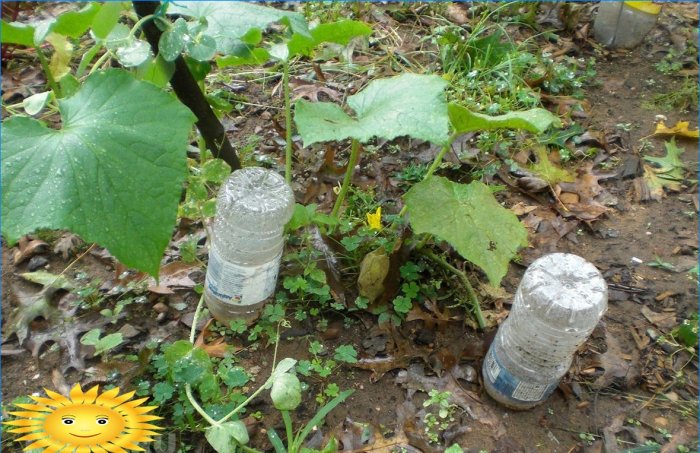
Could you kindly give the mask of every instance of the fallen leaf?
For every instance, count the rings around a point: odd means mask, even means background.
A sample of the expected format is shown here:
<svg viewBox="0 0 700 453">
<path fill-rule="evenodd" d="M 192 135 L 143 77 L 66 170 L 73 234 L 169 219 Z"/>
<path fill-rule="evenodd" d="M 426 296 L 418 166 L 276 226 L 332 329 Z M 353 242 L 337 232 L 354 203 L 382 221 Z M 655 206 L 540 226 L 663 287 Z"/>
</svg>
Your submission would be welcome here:
<svg viewBox="0 0 700 453">
<path fill-rule="evenodd" d="M 537 209 L 539 207 L 535 206 L 527 205 L 522 202 L 520 202 L 515 205 L 510 208 L 510 209 L 515 215 L 519 216 L 527 214 Z"/>
<path fill-rule="evenodd" d="M 431 376 L 426 376 L 423 364 L 413 364 L 406 370 L 399 372 L 396 379 L 397 384 L 409 389 L 426 392 L 434 389 L 440 391 L 450 393 L 449 402 L 458 406 L 462 409 L 475 421 L 488 427 L 495 437 L 501 437 L 506 431 L 500 419 L 491 408 L 484 404 L 476 393 L 467 390 L 462 387 L 450 370 L 441 377 Z"/>
<path fill-rule="evenodd" d="M 442 330 L 446 326 L 449 321 L 458 321 L 463 318 L 460 316 L 452 316 L 449 312 L 449 308 L 445 307 L 442 311 L 438 308 L 436 301 L 429 299 L 427 299 L 424 304 L 428 311 L 423 310 L 418 304 L 414 304 L 412 308 L 406 315 L 406 321 L 410 321 L 421 320 L 425 323 L 425 327 L 429 329 L 434 329 L 437 324 L 438 330 Z"/>
<path fill-rule="evenodd" d="M 390 260 L 382 246 L 366 255 L 363 259 L 360 265 L 360 271 L 358 279 L 358 286 L 360 295 L 367 298 L 371 304 L 381 296 L 384 291 L 384 281 L 389 273 Z"/>
<path fill-rule="evenodd" d="M 467 14 L 467 10 L 466 6 L 459 3 L 451 3 L 451 2 L 447 4 L 446 16 L 449 20 L 458 25 L 463 25 L 469 22 L 469 19 Z"/>
<path fill-rule="evenodd" d="M 644 172 L 643 176 L 634 179 L 633 186 L 636 201 L 661 201 L 665 195 L 664 188 L 664 183 L 657 175 L 653 169 L 647 165 L 643 165 Z"/>
<path fill-rule="evenodd" d="M 622 413 L 624 414 L 617 415 L 609 425 L 602 429 L 605 449 L 605 452 L 613 452 L 620 451 L 619 444 L 619 439 L 626 437 L 621 432 L 626 432 L 631 436 L 635 443 L 642 445 L 647 442 L 646 435 L 646 428 L 639 426 L 628 426 L 623 423 L 629 418 L 628 414 Z"/>
<path fill-rule="evenodd" d="M 26 236 L 20 239 L 18 243 L 17 249 L 14 254 L 14 265 L 16 266 L 35 255 L 44 252 L 48 248 L 48 244 L 41 240 L 35 239 L 30 241 Z"/>
<path fill-rule="evenodd" d="M 667 331 L 677 326 L 676 313 L 674 312 L 666 312 L 658 313 L 653 311 L 644 305 L 641 309 L 641 312 L 647 320 L 653 324 L 660 329 Z"/>
<path fill-rule="evenodd" d="M 14 286 L 12 291 L 16 298 L 19 305 L 11 311 L 4 324 L 5 330 L 3 334 L 3 341 L 7 341 L 13 334 L 17 336 L 20 345 L 24 344 L 28 334 L 30 323 L 39 317 L 49 320 L 53 319 L 57 314 L 58 310 L 51 300 L 60 289 L 53 287 L 47 287 L 36 293 L 30 293 L 22 290 L 18 287 Z"/>
<path fill-rule="evenodd" d="M 578 200 L 574 197 L 569 196 L 559 200 L 567 211 L 563 212 L 560 210 L 561 215 L 568 217 L 573 216 L 581 220 L 588 221 L 595 220 L 606 213 L 610 210 L 598 200 L 605 199 L 606 191 L 599 185 L 599 181 L 610 177 L 610 175 L 600 175 L 593 172 L 593 163 L 589 163 L 581 168 L 577 169 L 577 179 L 573 182 L 567 182 L 563 181 L 558 183 L 554 193 L 560 194 L 564 192 L 575 194 L 578 196 Z"/>
<path fill-rule="evenodd" d="M 341 99 L 341 93 L 318 83 L 311 83 L 295 79 L 290 82 L 292 88 L 292 102 L 302 98 L 315 102 L 319 102 L 318 96 L 322 93 L 328 96 L 333 101 L 339 102 Z"/>
<path fill-rule="evenodd" d="M 548 95 L 542 92 L 540 96 L 543 102 L 556 108 L 553 110 L 560 116 L 571 115 L 569 116 L 580 118 L 587 118 L 591 108 L 590 103 L 586 100 L 577 99 L 569 96 L 560 96 Z"/>
<path fill-rule="evenodd" d="M 60 254 L 64 259 L 68 259 L 69 256 L 73 254 L 75 250 L 82 242 L 79 236 L 71 233 L 66 233 L 61 236 L 54 244 L 53 252 L 56 254 Z"/>
<path fill-rule="evenodd" d="M 236 352 L 242 348 L 234 348 L 233 346 L 226 343 L 224 337 L 217 337 L 213 342 L 206 343 L 206 338 L 212 333 L 209 329 L 213 319 L 210 319 L 200 333 L 195 342 L 195 347 L 202 349 L 211 357 L 223 358 L 227 353 Z"/>
<path fill-rule="evenodd" d="M 543 146 L 539 146 L 534 150 L 538 161 L 530 167 L 530 170 L 542 179 L 552 186 L 558 183 L 566 181 L 575 181 L 575 177 L 565 170 L 554 165 L 551 161 L 547 152 L 547 148 Z"/>
<path fill-rule="evenodd" d="M 65 396 L 68 396 L 70 392 L 70 387 L 66 381 L 64 376 L 59 370 L 54 368 L 51 373 L 51 379 L 54 389 L 59 393 Z"/>
<path fill-rule="evenodd" d="M 75 288 L 74 284 L 62 275 L 58 275 L 43 271 L 37 271 L 33 272 L 29 272 L 20 274 L 21 277 L 28 281 L 47 287 L 51 287 L 59 289 L 69 290 Z"/>
<path fill-rule="evenodd" d="M 644 160 L 656 165 L 652 170 L 660 180 L 660 183 L 666 188 L 673 191 L 680 191 L 682 182 L 686 172 L 686 164 L 679 158 L 683 151 L 675 145 L 675 138 L 669 142 L 665 142 L 666 155 L 662 157 L 643 156 Z M 645 173 L 647 169 L 645 165 Z"/>
<path fill-rule="evenodd" d="M 333 430 L 332 435 L 342 443 L 342 452 L 349 453 L 392 453 L 398 451 L 409 453 L 422 453 L 408 444 L 409 442 L 404 432 L 400 429 L 395 432 L 393 436 L 386 437 L 382 434 L 383 430 L 367 423 L 359 423 L 348 417 Z"/>
<path fill-rule="evenodd" d="M 607 351 L 594 357 L 590 366 L 604 369 L 603 374 L 596 379 L 593 384 L 594 388 L 601 389 L 606 388 L 613 384 L 618 384 L 623 390 L 636 384 L 640 376 L 639 365 L 639 352 L 635 349 L 628 354 L 623 351 L 620 345 L 619 341 L 613 333 L 606 329 L 605 336 L 607 347 Z"/>
<path fill-rule="evenodd" d="M 200 265 L 195 263 L 187 263 L 180 261 L 174 261 L 160 268 L 158 284 L 156 286 L 156 280 L 152 278 L 149 279 L 149 291 L 161 294 L 174 294 L 173 288 L 193 288 L 196 284 L 189 276 L 192 272 L 201 270 Z"/>
<path fill-rule="evenodd" d="M 405 338 L 391 325 L 387 325 L 393 342 L 393 350 L 389 351 L 386 357 L 380 357 L 362 358 L 353 364 L 354 367 L 371 371 L 370 382 L 376 382 L 384 376 L 387 372 L 400 368 L 406 368 L 414 358 L 421 358 L 426 364 L 431 351 L 427 348 L 413 344 Z"/>
<path fill-rule="evenodd" d="M 29 334 L 24 346 L 31 351 L 34 358 L 38 360 L 42 347 L 49 342 L 57 343 L 61 351 L 61 360 L 62 364 L 59 369 L 62 374 L 72 368 L 79 371 L 85 370 L 85 363 L 79 338 L 85 333 L 93 329 L 100 329 L 111 322 L 112 318 L 99 315 L 91 318 L 83 317 L 76 317 L 76 312 L 79 305 L 76 295 L 68 294 L 61 298 L 55 307 L 50 300 L 45 298 L 37 303 L 34 309 L 45 306 L 46 316 L 42 315 L 49 325 L 44 330 L 33 331 Z M 24 320 L 29 319 L 33 313 L 31 309 L 24 312 Z M 57 290 L 49 287 L 38 294 Z M 117 319 L 124 317 L 126 313 L 120 313 Z"/>
<path fill-rule="evenodd" d="M 689 122 L 685 121 L 678 121 L 675 126 L 668 128 L 662 120 L 656 126 L 655 130 L 653 135 L 670 135 L 688 138 L 698 139 L 700 135 L 700 131 L 696 129 L 693 131 L 689 130 Z"/>
</svg>

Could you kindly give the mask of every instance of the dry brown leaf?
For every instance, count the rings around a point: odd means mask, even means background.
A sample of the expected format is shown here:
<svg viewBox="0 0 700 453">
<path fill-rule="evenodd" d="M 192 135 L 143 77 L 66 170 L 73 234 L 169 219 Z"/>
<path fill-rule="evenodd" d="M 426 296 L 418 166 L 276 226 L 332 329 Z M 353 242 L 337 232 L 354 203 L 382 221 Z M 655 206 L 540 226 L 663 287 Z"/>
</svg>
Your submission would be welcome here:
<svg viewBox="0 0 700 453">
<path fill-rule="evenodd" d="M 641 308 L 641 312 L 647 320 L 659 328 L 663 330 L 667 331 L 673 328 L 678 325 L 675 312 L 665 312 L 659 313 L 655 312 L 645 306 Z"/>
<path fill-rule="evenodd" d="M 371 371 L 370 382 L 376 382 L 384 376 L 387 372 L 400 368 L 406 368 L 414 358 L 420 358 L 426 363 L 431 351 L 427 348 L 418 346 L 410 342 L 399 334 L 393 326 L 388 326 L 393 341 L 394 349 L 385 357 L 360 358 L 357 363 L 353 364 L 354 367 Z"/>
<path fill-rule="evenodd" d="M 562 195 L 566 192 L 577 195 L 578 199 L 570 195 L 560 197 L 560 201 L 569 213 L 581 220 L 590 221 L 598 218 L 608 212 L 608 208 L 597 200 L 606 192 L 599 184 L 599 180 L 609 177 L 606 175 L 598 175 L 592 172 L 593 164 L 590 163 L 581 168 L 577 169 L 578 176 L 576 181 L 572 183 L 568 182 L 559 182 L 557 186 L 558 195 Z"/>
<path fill-rule="evenodd" d="M 210 319 L 200 333 L 195 342 L 195 347 L 202 349 L 211 357 L 223 358 L 228 353 L 240 351 L 240 349 L 226 343 L 223 337 L 219 337 L 212 342 L 206 343 L 206 337 L 211 334 L 209 328 L 213 320 L 214 319 Z"/>
<path fill-rule="evenodd" d="M 316 83 L 305 83 L 301 81 L 294 81 L 290 83 L 292 86 L 292 101 L 304 98 L 312 102 L 319 102 L 318 96 L 322 93 L 328 96 L 333 101 L 339 102 L 342 96 L 338 91 Z"/>
<path fill-rule="evenodd" d="M 521 201 L 509 209 L 517 216 L 519 216 L 527 214 L 537 209 L 539 207 L 535 206 L 527 205 Z"/>
<path fill-rule="evenodd" d="M 698 139 L 700 135 L 700 130 L 695 130 L 693 131 L 689 130 L 689 122 L 685 121 L 678 121 L 675 126 L 668 128 L 662 120 L 656 126 L 655 130 L 653 135 L 670 135 L 694 139 Z"/>
<path fill-rule="evenodd" d="M 486 426 L 490 429 L 495 437 L 499 437 L 505 434 L 505 428 L 500 419 L 491 408 L 484 404 L 477 394 L 463 388 L 450 370 L 441 377 L 425 376 L 423 364 L 414 364 L 406 370 L 399 373 L 396 379 L 397 383 L 409 389 L 427 392 L 433 389 L 450 392 L 449 402 L 458 406 L 466 412 L 473 420 Z"/>
<path fill-rule="evenodd" d="M 38 239 L 30 240 L 25 236 L 18 241 L 17 249 L 14 254 L 14 265 L 18 265 L 35 255 L 44 252 L 48 247 L 48 243 Z"/>
<path fill-rule="evenodd" d="M 64 259 L 68 259 L 68 258 L 82 242 L 80 238 L 76 235 L 71 233 L 65 233 L 58 239 L 54 245 L 53 252 L 56 254 L 60 254 Z"/>
<path fill-rule="evenodd" d="M 665 195 L 664 188 L 664 184 L 650 165 L 643 164 L 644 176 L 635 178 L 633 182 L 633 188 L 635 196 L 635 200 L 638 202 L 643 201 L 661 201 Z"/>
<path fill-rule="evenodd" d="M 185 263 L 181 261 L 176 261 L 167 264 L 160 269 L 158 285 L 153 277 L 149 279 L 149 291 L 160 294 L 174 294 L 173 288 L 192 288 L 197 284 L 188 276 L 195 271 L 200 270 L 200 265 L 195 263 Z"/>
<path fill-rule="evenodd" d="M 603 374 L 597 378 L 593 384 L 594 388 L 606 388 L 615 382 L 620 383 L 622 388 L 627 388 L 634 384 L 640 375 L 639 366 L 639 352 L 635 349 L 628 354 L 623 351 L 618 340 L 610 331 L 606 329 L 606 335 L 607 351 L 595 357 L 591 366 L 604 369 Z"/>
<path fill-rule="evenodd" d="M 342 452 L 351 453 L 363 453 L 367 452 L 376 453 L 391 453 L 397 451 L 402 451 L 414 453 L 419 453 L 419 451 L 410 446 L 408 439 L 403 431 L 399 429 L 393 436 L 387 438 L 382 435 L 382 430 L 372 425 L 368 424 L 355 422 L 351 418 L 347 417 L 344 421 L 339 424 L 333 431 L 332 435 L 342 443 Z"/>
<path fill-rule="evenodd" d="M 459 3 L 450 2 L 447 6 L 446 16 L 449 20 L 458 25 L 463 25 L 469 22 L 469 19 L 467 13 L 467 6 Z"/>
</svg>

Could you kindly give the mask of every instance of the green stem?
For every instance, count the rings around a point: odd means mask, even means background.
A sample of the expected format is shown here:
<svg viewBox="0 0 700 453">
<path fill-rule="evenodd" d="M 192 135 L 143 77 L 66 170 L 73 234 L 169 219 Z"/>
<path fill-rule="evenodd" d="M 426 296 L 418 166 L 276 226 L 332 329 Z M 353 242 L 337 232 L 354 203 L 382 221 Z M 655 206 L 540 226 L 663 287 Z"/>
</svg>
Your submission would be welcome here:
<svg viewBox="0 0 700 453">
<path fill-rule="evenodd" d="M 451 148 L 454 141 L 461 134 L 454 132 L 450 137 L 446 145 L 442 147 L 424 176 L 423 181 L 429 178 L 437 169 L 441 163 L 445 155 Z M 399 213 L 398 217 L 403 217 L 407 211 L 407 207 L 408 206 L 404 205 Z"/>
<path fill-rule="evenodd" d="M 56 98 L 62 98 L 60 87 L 54 78 L 49 67 L 49 63 L 47 62 L 46 57 L 43 52 L 40 46 L 36 46 L 36 52 L 43 70 L 46 76 L 48 85 L 55 94 Z"/>
<path fill-rule="evenodd" d="M 244 408 L 251 401 L 258 395 L 266 388 L 270 385 L 274 374 L 275 369 L 277 365 L 276 361 L 277 353 L 279 345 L 279 326 L 278 324 L 277 339 L 278 341 L 276 342 L 275 347 L 273 358 L 273 366 L 272 371 L 270 376 L 263 385 L 258 388 L 253 394 L 228 414 L 219 420 L 219 424 L 224 422 Z"/>
<path fill-rule="evenodd" d="M 448 140 L 447 144 L 444 146 L 442 148 L 427 171 L 425 177 L 424 175 L 423 181 L 430 177 L 434 173 L 441 163 L 444 156 L 451 148 L 454 141 L 460 135 L 457 133 L 453 133 Z"/>
<path fill-rule="evenodd" d="M 191 404 L 195 409 L 210 425 L 214 426 L 218 424 L 217 421 L 210 417 L 198 403 L 192 393 L 191 387 L 188 382 L 185 387 L 187 397 Z"/>
<path fill-rule="evenodd" d="M 102 43 L 97 43 L 85 53 L 82 57 L 75 75 L 79 79 L 84 73 L 87 67 L 97 54 L 102 48 Z"/>
<path fill-rule="evenodd" d="M 130 31 L 130 32 L 127 39 L 133 38 L 142 25 L 147 21 L 152 19 L 156 16 L 152 14 L 150 14 L 143 17 L 136 22 Z"/>
<path fill-rule="evenodd" d="M 423 249 L 429 240 L 432 239 L 432 235 L 426 233 L 417 244 L 415 248 L 419 251 Z"/>
<path fill-rule="evenodd" d="M 288 410 L 282 410 L 281 413 L 285 426 L 287 438 L 288 453 L 296 453 L 296 440 L 293 435 L 292 421 Z"/>
<path fill-rule="evenodd" d="M 351 151 L 342 185 L 334 206 L 331 213 L 332 216 L 337 218 L 341 206 L 348 190 L 359 155 L 360 144 L 358 140 L 352 139 Z"/>
<path fill-rule="evenodd" d="M 188 382 L 185 386 L 186 394 L 190 402 L 197 412 L 211 425 L 216 425 L 217 423 L 214 419 L 209 416 L 198 403 L 194 397 L 192 393 L 191 387 Z M 196 328 L 198 320 L 204 301 L 204 296 L 202 295 L 198 304 L 193 318 L 193 322 L 191 328 L 190 337 L 190 341 L 193 345 L 195 342 Z"/>
<path fill-rule="evenodd" d="M 285 107 L 285 128 L 286 136 L 285 159 L 285 181 L 290 185 L 292 178 L 292 125 L 291 98 L 289 80 L 290 65 L 288 60 L 284 60 L 283 65 L 283 91 Z"/>
<path fill-rule="evenodd" d="M 448 263 L 444 257 L 438 255 L 427 249 L 423 249 L 418 252 L 432 260 L 445 269 L 454 274 L 459 278 L 466 290 L 472 306 L 473 314 L 477 321 L 479 328 L 483 330 L 487 326 L 482 314 L 478 298 L 466 275 L 460 270 Z"/>
<path fill-rule="evenodd" d="M 239 448 L 243 451 L 249 453 L 263 453 L 259 450 L 258 450 L 248 447 L 244 445 L 238 445 Z"/>
<path fill-rule="evenodd" d="M 88 74 L 89 76 L 93 73 L 101 66 L 110 58 L 110 54 L 107 50 L 95 63 L 90 70 Z"/>
</svg>

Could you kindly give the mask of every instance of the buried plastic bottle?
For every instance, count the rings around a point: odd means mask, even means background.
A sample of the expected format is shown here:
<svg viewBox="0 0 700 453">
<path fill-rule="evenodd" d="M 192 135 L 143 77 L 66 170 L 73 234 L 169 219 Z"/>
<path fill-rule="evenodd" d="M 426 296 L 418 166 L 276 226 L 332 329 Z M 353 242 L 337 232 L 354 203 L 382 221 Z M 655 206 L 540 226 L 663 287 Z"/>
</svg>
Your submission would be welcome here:
<svg viewBox="0 0 700 453">
<path fill-rule="evenodd" d="M 234 172 L 222 186 L 218 195 L 216 216 L 213 223 L 204 293 L 205 301 L 212 315 L 219 321 L 227 323 L 235 319 L 251 321 L 258 317 L 267 299 L 274 293 L 284 244 L 284 227 L 291 217 L 294 206 L 294 197 L 291 189 L 280 175 L 271 170 L 255 167 L 248 167 Z"/>
<path fill-rule="evenodd" d="M 512 409 L 527 409 L 543 402 L 553 392 L 568 369 L 579 346 L 585 342 L 607 309 L 607 284 L 594 265 L 573 254 L 555 253 L 540 258 L 531 264 L 525 273 L 517 290 L 509 316 L 500 327 L 483 363 L 482 372 L 487 393 L 495 400 Z"/>
</svg>

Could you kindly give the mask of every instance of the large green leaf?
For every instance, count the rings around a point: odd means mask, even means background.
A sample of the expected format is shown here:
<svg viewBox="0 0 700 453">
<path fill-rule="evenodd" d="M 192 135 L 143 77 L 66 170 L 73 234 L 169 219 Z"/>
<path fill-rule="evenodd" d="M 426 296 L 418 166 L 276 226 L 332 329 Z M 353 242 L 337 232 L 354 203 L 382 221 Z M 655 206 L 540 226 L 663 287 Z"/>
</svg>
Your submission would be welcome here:
<svg viewBox="0 0 700 453">
<path fill-rule="evenodd" d="M 34 42 L 33 37 L 35 28 L 29 25 L 16 22 L 9 23 L 2 19 L 0 31 L 2 44 L 17 44 L 29 47 L 34 47 Z"/>
<path fill-rule="evenodd" d="M 450 103 L 448 107 L 450 122 L 455 132 L 460 133 L 464 133 L 474 131 L 480 131 L 505 128 L 510 129 L 520 129 L 535 133 L 541 133 L 552 126 L 561 126 L 560 120 L 550 112 L 541 108 L 536 108 L 525 111 L 516 111 L 496 116 L 491 116 L 474 112 L 454 103 Z"/>
<path fill-rule="evenodd" d="M 11 43 L 31 47 L 41 44 L 50 32 L 54 32 L 72 38 L 77 38 L 83 35 L 90 27 L 103 5 L 96 3 L 90 3 L 78 11 L 71 11 L 65 12 L 54 18 L 32 24 L 25 24 L 17 22 L 8 23 L 3 20 L 1 33 L 2 35 L 2 43 Z M 110 5 L 109 10 L 114 9 Z"/>
<path fill-rule="evenodd" d="M 301 54 L 309 56 L 315 47 L 322 43 L 326 42 L 347 45 L 352 38 L 359 36 L 369 36 L 372 32 L 372 28 L 368 25 L 359 21 L 346 20 L 342 21 L 318 25 L 310 31 L 310 37 L 299 33 L 294 34 L 287 44 L 291 56 Z"/>
<path fill-rule="evenodd" d="M 52 24 L 51 31 L 73 38 L 77 38 L 83 35 L 90 27 L 95 17 L 102 7 L 100 3 L 89 3 L 79 11 L 71 11 L 60 14 L 54 21 L 52 18 Z"/>
<path fill-rule="evenodd" d="M 149 83 L 138 81 L 123 70 L 112 70 L 91 75 L 75 96 L 58 101 L 63 125 L 61 129 L 51 129 L 39 121 L 26 117 L 13 117 L 3 122 L 2 147 L 2 233 L 12 245 L 22 235 L 40 228 L 69 229 L 82 236 L 85 241 L 100 243 L 125 264 L 157 275 L 161 256 L 171 236 L 186 170 L 185 152 L 188 135 L 195 118 L 192 113 L 175 99 Z"/>
<path fill-rule="evenodd" d="M 216 40 L 218 51 L 227 54 L 239 45 L 242 37 L 250 30 L 256 28 L 262 29 L 275 22 L 287 23 L 293 32 L 308 35 L 308 27 L 303 15 L 295 12 L 279 10 L 247 2 L 224 2 L 210 1 L 198 2 L 186 1 L 171 4 L 168 10 L 168 14 L 178 14 L 199 19 L 206 19 L 207 25 L 206 34 L 212 37 Z"/>
<path fill-rule="evenodd" d="M 313 103 L 301 100 L 295 104 L 295 120 L 298 130 L 304 141 L 305 146 L 321 141 L 335 141 L 350 138 L 365 142 L 374 137 L 390 139 L 400 136 L 408 136 L 444 145 L 448 138 L 448 125 L 447 106 L 444 91 L 447 82 L 438 76 L 410 74 L 406 73 L 395 77 L 375 80 L 360 92 L 348 98 L 348 106 L 356 112 L 355 118 L 348 115 L 336 104 L 319 102 Z"/>
<path fill-rule="evenodd" d="M 492 285 L 498 285 L 507 271 L 509 262 L 520 247 L 527 245 L 527 232 L 514 214 L 500 205 L 496 200 L 488 187 L 480 182 L 473 182 L 467 185 L 452 182 L 445 178 L 433 176 L 415 185 L 406 193 L 405 198 L 411 226 L 415 233 L 429 233 L 449 243 L 466 259 L 483 269 Z"/>
</svg>

